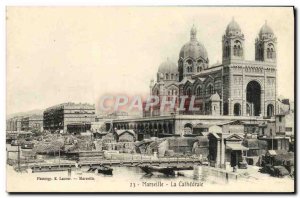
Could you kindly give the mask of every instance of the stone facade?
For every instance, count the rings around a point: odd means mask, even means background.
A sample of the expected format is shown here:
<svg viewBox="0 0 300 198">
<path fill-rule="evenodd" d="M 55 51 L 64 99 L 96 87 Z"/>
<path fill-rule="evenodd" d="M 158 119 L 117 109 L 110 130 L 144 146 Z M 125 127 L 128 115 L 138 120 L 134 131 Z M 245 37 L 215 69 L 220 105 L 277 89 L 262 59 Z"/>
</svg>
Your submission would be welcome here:
<svg viewBox="0 0 300 198">
<path fill-rule="evenodd" d="M 43 118 L 44 130 L 56 131 L 60 131 L 74 133 L 86 132 L 86 131 L 91 129 L 91 123 L 95 121 L 95 105 L 86 104 L 78 103 L 80 104 L 70 103 L 62 103 L 64 104 L 57 105 L 46 109 L 43 114 Z"/>
<path fill-rule="evenodd" d="M 218 115 L 220 116 L 206 115 L 173 115 L 171 116 L 163 116 L 149 117 L 130 119 L 125 119 L 113 120 L 113 122 L 107 122 L 108 125 L 112 124 L 113 126 L 108 128 L 112 128 L 116 130 L 132 130 L 136 132 L 138 140 L 142 140 L 147 138 L 156 137 L 184 136 L 192 134 L 196 131 L 193 129 L 200 125 L 220 126 L 230 122 L 239 122 L 242 128 L 234 129 L 231 125 L 231 130 L 227 130 L 223 127 L 226 132 L 231 133 L 238 131 L 243 132 L 255 133 L 257 131 L 247 131 L 248 126 L 255 126 L 259 131 L 259 126 L 269 120 L 267 119 L 258 117 L 242 116 L 226 116 Z"/>
</svg>

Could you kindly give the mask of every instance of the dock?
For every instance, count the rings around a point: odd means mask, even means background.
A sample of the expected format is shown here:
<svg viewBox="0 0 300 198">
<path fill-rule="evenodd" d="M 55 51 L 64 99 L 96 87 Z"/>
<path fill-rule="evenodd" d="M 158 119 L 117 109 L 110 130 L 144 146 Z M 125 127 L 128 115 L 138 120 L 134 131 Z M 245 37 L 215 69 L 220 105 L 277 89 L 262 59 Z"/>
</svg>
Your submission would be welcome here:
<svg viewBox="0 0 300 198">
<path fill-rule="evenodd" d="M 189 158 L 163 158 L 159 159 L 152 159 L 124 160 L 109 160 L 105 159 L 98 161 L 86 161 L 77 163 L 79 169 L 84 167 L 88 168 L 94 166 L 130 166 L 130 167 L 142 165 L 149 165 L 160 166 L 158 165 L 170 166 L 185 167 L 197 165 L 201 165 L 202 163 L 203 162 L 199 159 Z M 76 168 L 76 163 L 74 162 L 65 162 L 63 163 L 42 163 L 30 164 L 26 165 L 26 167 L 32 169 L 32 172 L 41 172 L 62 171 L 66 171 L 71 168 L 72 169 Z"/>
</svg>

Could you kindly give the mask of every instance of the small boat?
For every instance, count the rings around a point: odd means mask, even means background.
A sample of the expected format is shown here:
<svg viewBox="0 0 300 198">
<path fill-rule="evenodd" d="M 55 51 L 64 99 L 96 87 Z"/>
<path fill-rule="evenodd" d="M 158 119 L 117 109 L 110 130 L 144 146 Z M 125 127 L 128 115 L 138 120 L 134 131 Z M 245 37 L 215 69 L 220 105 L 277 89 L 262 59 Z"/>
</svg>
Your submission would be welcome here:
<svg viewBox="0 0 300 198">
<path fill-rule="evenodd" d="M 165 167 L 155 166 L 151 166 L 145 165 L 147 166 L 138 166 L 147 174 L 153 174 L 153 172 L 163 173 L 164 174 L 170 176 L 174 176 L 175 174 L 174 167 Z"/>
<path fill-rule="evenodd" d="M 99 174 L 100 173 L 101 173 L 105 175 L 112 175 L 113 173 L 112 174 L 113 170 L 113 169 L 109 167 L 105 166 L 101 166 L 97 168 Z"/>
</svg>

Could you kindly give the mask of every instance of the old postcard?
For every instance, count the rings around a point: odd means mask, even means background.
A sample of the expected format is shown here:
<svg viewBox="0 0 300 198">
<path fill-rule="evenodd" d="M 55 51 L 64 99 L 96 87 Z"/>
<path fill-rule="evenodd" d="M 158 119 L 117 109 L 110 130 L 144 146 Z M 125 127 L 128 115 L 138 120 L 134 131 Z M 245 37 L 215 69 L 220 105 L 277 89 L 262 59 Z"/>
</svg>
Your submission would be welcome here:
<svg viewBox="0 0 300 198">
<path fill-rule="evenodd" d="M 7 75 L 6 162 L 7 192 L 213 192 L 295 192 L 295 174 L 294 75 L 294 7 L 198 7 L 6 7 Z"/>
</svg>

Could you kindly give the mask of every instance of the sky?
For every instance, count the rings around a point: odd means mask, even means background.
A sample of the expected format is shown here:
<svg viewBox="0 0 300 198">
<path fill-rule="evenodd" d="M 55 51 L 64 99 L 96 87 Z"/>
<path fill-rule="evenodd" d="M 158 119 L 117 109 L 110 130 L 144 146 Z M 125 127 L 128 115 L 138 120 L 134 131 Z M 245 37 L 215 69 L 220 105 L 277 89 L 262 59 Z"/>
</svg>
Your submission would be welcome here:
<svg viewBox="0 0 300 198">
<path fill-rule="evenodd" d="M 260 29 L 267 19 L 268 24 L 273 30 L 277 38 L 277 75 L 278 95 L 293 99 L 294 95 L 294 22 L 292 8 L 256 7 L 249 8 L 245 7 L 225 8 L 215 7 L 7 7 L 6 27 L 7 51 L 7 70 L 6 88 L 7 114 L 45 108 L 57 104 L 70 101 L 79 102 L 97 103 L 99 97 L 107 93 L 148 94 L 150 81 L 155 78 L 159 64 L 168 58 L 177 64 L 180 49 L 190 38 L 190 30 L 193 24 L 197 27 L 197 38 L 206 48 L 211 65 L 222 60 L 222 37 L 229 22 L 234 18 L 241 28 L 245 36 L 245 60 L 254 60 L 254 43 Z"/>
</svg>

